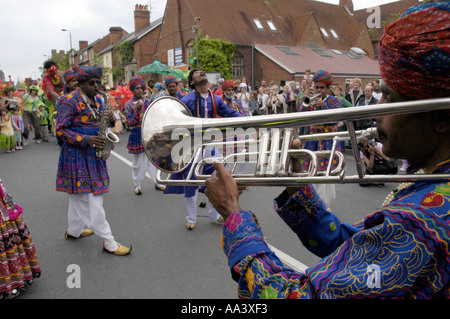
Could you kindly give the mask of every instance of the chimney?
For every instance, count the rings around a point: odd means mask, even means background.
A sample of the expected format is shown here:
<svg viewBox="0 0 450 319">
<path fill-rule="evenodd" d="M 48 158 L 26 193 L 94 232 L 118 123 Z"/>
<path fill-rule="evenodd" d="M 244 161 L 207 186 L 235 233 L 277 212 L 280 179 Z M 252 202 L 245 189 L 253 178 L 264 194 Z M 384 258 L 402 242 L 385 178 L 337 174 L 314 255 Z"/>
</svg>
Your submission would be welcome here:
<svg viewBox="0 0 450 319">
<path fill-rule="evenodd" d="M 146 27 L 150 26 L 150 12 L 148 9 L 148 5 L 140 5 L 136 4 L 135 7 L 134 16 L 135 32 L 137 33 Z"/>
<path fill-rule="evenodd" d="M 51 52 L 51 57 L 54 58 L 57 54 L 57 50 L 56 49 L 52 49 Z"/>
<path fill-rule="evenodd" d="M 85 49 L 88 45 L 88 41 L 79 41 L 79 50 L 81 50 Z"/>
<path fill-rule="evenodd" d="M 124 36 L 126 32 L 120 27 L 112 27 L 109 29 L 110 37 L 110 45 L 112 45 L 116 43 Z"/>
<path fill-rule="evenodd" d="M 353 13 L 354 9 L 353 2 L 352 0 L 339 0 L 339 4 L 340 6 L 344 6 L 347 10 L 349 13 L 349 14 Z"/>
</svg>

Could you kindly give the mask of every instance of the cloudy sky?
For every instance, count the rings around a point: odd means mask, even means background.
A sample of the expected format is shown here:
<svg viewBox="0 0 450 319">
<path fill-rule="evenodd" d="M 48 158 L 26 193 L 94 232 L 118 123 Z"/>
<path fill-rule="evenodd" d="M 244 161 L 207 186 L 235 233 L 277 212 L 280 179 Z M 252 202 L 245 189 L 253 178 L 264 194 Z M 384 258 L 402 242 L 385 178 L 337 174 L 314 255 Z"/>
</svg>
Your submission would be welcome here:
<svg viewBox="0 0 450 319">
<path fill-rule="evenodd" d="M 133 13 L 135 4 L 151 4 L 151 20 L 163 17 L 166 0 L 65 0 L 0 0 L 1 5 L 0 16 L 0 68 L 4 73 L 7 81 L 10 74 L 13 81 L 22 80 L 27 77 L 35 78 L 40 75 L 39 68 L 51 53 L 51 49 L 63 50 L 68 51 L 70 47 L 70 34 L 72 38 L 72 45 L 74 49 L 79 49 L 78 43 L 81 39 L 91 43 L 100 38 L 107 35 L 111 26 L 120 26 L 128 32 L 133 32 L 134 28 Z M 394 1 L 396 0 L 353 0 L 355 10 Z M 340 0 L 320 0 L 322 1 L 337 4 Z M 60 29 L 67 29 L 71 32 L 64 32 Z"/>
</svg>

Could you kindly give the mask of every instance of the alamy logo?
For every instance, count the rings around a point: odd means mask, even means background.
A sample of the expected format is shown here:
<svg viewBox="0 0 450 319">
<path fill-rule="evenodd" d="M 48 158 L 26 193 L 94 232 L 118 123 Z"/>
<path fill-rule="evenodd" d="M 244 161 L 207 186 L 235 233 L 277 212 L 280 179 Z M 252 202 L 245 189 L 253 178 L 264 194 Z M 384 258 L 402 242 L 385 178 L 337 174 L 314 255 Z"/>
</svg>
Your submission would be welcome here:
<svg viewBox="0 0 450 319">
<path fill-rule="evenodd" d="M 75 264 L 68 265 L 66 272 L 71 273 L 67 278 L 66 283 L 68 288 L 72 289 L 73 288 L 81 288 L 81 270 L 79 265 Z"/>
<path fill-rule="evenodd" d="M 368 287 L 369 288 L 371 289 L 376 288 L 380 288 L 381 286 L 381 273 L 380 268 L 377 264 L 372 264 L 367 266 L 367 272 L 369 275 L 366 283 Z"/>
<path fill-rule="evenodd" d="M 366 21 L 367 27 L 369 29 L 377 28 L 381 28 L 381 8 L 378 6 L 374 6 L 376 7 L 371 7 L 366 9 L 366 12 L 371 12 Z"/>
</svg>

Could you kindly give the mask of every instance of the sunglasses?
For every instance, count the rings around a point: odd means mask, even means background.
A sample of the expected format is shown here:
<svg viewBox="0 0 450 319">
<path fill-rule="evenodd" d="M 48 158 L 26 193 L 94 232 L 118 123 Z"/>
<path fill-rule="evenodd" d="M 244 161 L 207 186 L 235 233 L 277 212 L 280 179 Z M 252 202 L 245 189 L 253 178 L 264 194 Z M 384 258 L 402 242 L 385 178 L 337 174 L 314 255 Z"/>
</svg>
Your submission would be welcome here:
<svg viewBox="0 0 450 319">
<path fill-rule="evenodd" d="M 94 86 L 96 83 L 99 87 L 101 85 L 101 81 L 97 80 L 98 81 L 94 80 L 92 80 L 89 82 L 87 83 L 91 86 Z"/>
<path fill-rule="evenodd" d="M 315 86 L 316 89 L 324 89 L 327 87 L 325 86 Z"/>
</svg>

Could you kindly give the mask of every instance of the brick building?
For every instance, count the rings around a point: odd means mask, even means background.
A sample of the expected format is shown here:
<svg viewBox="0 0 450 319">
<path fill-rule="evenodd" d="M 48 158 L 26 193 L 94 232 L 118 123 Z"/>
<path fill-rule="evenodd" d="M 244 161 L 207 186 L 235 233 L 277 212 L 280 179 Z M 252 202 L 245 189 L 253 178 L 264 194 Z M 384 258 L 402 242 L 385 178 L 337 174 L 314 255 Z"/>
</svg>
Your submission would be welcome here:
<svg viewBox="0 0 450 319">
<path fill-rule="evenodd" d="M 319 68 L 331 67 L 338 63 L 342 64 L 345 71 L 339 74 L 339 82 L 342 84 L 354 77 L 361 77 L 365 82 L 379 77 L 378 65 L 375 59 L 376 54 L 365 22 L 357 20 L 345 3 L 335 5 L 309 0 L 298 1 L 294 0 L 277 1 L 273 0 L 230 0 L 222 6 L 211 7 L 211 2 L 204 0 L 168 0 L 167 2 L 155 58 L 164 64 L 174 59 L 169 55 L 176 50 L 181 51 L 182 62 L 187 64 L 195 46 L 194 24 L 199 24 L 202 35 L 238 44 L 233 64 L 233 74 L 235 79 L 245 76 L 253 86 L 262 80 L 279 82 L 281 80 L 298 81 L 303 77 L 305 69 L 310 68 L 313 72 Z M 294 65 L 287 67 L 287 60 Z M 321 49 L 329 54 L 321 54 Z M 294 55 L 298 58 L 292 63 Z M 296 51 L 293 55 L 290 51 Z"/>
<path fill-rule="evenodd" d="M 352 0 L 341 0 L 338 6 L 312 0 L 245 0 L 228 0 L 226 4 L 212 7 L 211 2 L 206 0 L 167 0 L 164 16 L 156 20 L 151 20 L 149 6 L 136 4 L 134 9 L 134 30 L 130 34 L 120 27 L 111 27 L 107 35 L 90 44 L 86 41 L 79 41 L 80 50 L 75 53 L 74 64 L 81 65 L 93 62 L 100 57 L 106 69 L 111 69 L 113 58 L 117 53 L 116 46 L 127 41 L 131 41 L 134 49 L 134 60 L 125 67 L 125 81 L 135 74 L 140 68 L 157 60 L 168 65 L 186 65 L 190 68 L 189 57 L 194 56 L 195 40 L 194 25 L 198 26 L 202 35 L 231 42 L 237 45 L 233 62 L 233 78 L 238 79 L 245 76 L 253 87 L 263 81 L 300 81 L 308 68 L 314 71 L 320 68 L 329 70 L 338 82 L 343 85 L 355 77 L 361 78 L 363 83 L 379 78 L 376 47 L 379 40 L 380 31 L 368 33 L 367 20 L 370 13 L 365 10 L 353 11 Z M 402 12 L 417 0 L 404 0 L 381 6 L 381 20 L 385 20 L 393 13 Z M 113 86 L 112 75 L 108 74 L 108 84 Z M 154 80 L 162 80 L 161 76 L 153 75 Z"/>
</svg>

